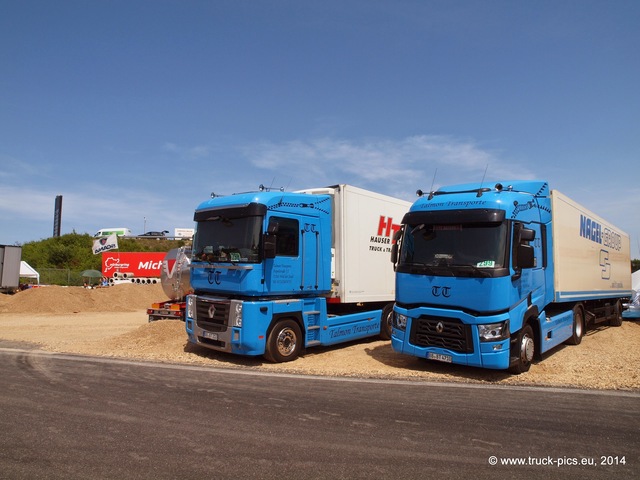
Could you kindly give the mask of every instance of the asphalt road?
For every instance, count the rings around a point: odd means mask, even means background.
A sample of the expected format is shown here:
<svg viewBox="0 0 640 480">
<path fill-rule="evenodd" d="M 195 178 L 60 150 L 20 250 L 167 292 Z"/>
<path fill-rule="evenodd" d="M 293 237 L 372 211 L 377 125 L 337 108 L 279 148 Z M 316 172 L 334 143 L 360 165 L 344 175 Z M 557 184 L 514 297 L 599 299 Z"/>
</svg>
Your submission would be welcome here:
<svg viewBox="0 0 640 480">
<path fill-rule="evenodd" d="M 286 479 L 398 479 L 459 478 L 640 478 L 640 393 L 593 392 L 557 389 L 489 387 L 476 385 L 374 381 L 293 376 L 49 354 L 1 348 L 0 357 L 0 479 Z M 504 462 L 521 462 L 525 465 L 509 466 Z"/>
</svg>

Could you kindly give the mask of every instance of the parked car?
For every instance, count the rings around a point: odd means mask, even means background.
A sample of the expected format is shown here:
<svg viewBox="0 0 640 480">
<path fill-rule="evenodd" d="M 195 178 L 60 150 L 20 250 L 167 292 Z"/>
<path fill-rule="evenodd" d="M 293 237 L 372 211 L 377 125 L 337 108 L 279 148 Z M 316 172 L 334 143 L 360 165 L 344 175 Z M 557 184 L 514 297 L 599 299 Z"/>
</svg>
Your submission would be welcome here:
<svg viewBox="0 0 640 480">
<path fill-rule="evenodd" d="M 163 231 L 151 231 L 138 235 L 140 236 L 159 237 L 164 237 L 170 231 L 165 230 Z"/>
</svg>

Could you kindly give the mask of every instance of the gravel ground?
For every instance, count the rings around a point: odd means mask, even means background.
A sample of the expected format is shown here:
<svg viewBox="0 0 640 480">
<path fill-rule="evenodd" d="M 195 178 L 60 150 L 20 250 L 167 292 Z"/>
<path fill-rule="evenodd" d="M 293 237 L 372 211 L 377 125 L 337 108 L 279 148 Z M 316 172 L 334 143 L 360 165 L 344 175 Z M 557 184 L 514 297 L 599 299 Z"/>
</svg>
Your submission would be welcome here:
<svg viewBox="0 0 640 480">
<path fill-rule="evenodd" d="M 48 351 L 110 357 L 300 374 L 350 377 L 411 379 L 417 381 L 439 381 L 531 386 L 531 385 L 616 390 L 640 390 L 638 362 L 640 358 L 640 322 L 625 321 L 622 327 L 601 327 L 589 330 L 579 346 L 562 346 L 545 355 L 544 361 L 534 364 L 529 372 L 515 376 L 503 372 L 432 362 L 401 355 L 393 351 L 389 342 L 375 339 L 331 347 L 317 347 L 309 350 L 295 361 L 282 364 L 271 364 L 258 357 L 243 357 L 216 352 L 188 344 L 183 321 L 161 321 L 148 323 L 145 309 L 154 302 L 165 299 L 160 285 L 141 285 L 125 284 L 99 289 L 86 289 L 79 287 L 40 287 L 10 295 L 0 295 L 0 346 L 24 345 Z"/>
</svg>

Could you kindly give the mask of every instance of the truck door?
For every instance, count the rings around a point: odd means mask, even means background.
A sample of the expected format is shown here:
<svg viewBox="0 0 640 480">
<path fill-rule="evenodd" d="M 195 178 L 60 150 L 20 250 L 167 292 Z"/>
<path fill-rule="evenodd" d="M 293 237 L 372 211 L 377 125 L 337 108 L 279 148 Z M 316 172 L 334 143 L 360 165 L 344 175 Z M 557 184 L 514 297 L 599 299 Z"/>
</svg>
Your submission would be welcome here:
<svg viewBox="0 0 640 480">
<path fill-rule="evenodd" d="M 265 282 L 269 293 L 288 293 L 315 292 L 318 288 L 319 262 L 318 264 L 319 234 L 317 219 L 310 217 L 298 218 L 285 215 L 270 217 L 268 222 L 267 231 L 276 237 L 276 247 L 275 258 L 266 260 Z"/>
<path fill-rule="evenodd" d="M 275 294 L 288 294 L 298 292 L 300 288 L 301 276 L 300 239 L 300 226 L 297 218 L 281 215 L 272 217 L 268 221 L 267 229 L 268 235 L 275 237 L 275 257 L 265 259 L 265 281 L 268 293 Z"/>
</svg>

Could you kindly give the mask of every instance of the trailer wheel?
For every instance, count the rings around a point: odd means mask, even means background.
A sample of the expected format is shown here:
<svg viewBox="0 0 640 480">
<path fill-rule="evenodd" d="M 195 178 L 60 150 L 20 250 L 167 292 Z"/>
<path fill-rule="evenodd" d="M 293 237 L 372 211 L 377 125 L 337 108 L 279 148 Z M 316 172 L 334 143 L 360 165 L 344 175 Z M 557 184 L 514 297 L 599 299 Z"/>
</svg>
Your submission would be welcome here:
<svg viewBox="0 0 640 480">
<path fill-rule="evenodd" d="M 584 311 L 580 305 L 576 305 L 573 309 L 573 333 L 571 337 L 566 341 L 567 344 L 574 345 L 579 345 L 581 341 L 584 334 L 585 325 L 584 318 Z"/>
<path fill-rule="evenodd" d="M 620 300 L 618 300 L 615 305 L 614 308 L 614 316 L 609 322 L 611 326 L 618 327 L 622 326 L 623 322 L 622 311 L 622 305 Z"/>
<path fill-rule="evenodd" d="M 393 303 L 392 303 L 385 306 L 382 312 L 381 320 L 380 333 L 380 338 L 383 340 L 390 340 L 392 332 L 393 310 Z"/>
<path fill-rule="evenodd" d="M 509 370 L 511 373 L 520 374 L 528 371 L 531 365 L 536 350 L 535 343 L 535 339 L 532 327 L 527 323 L 518 333 L 515 338 L 515 342 L 512 338 L 510 354 L 511 360 Z"/>
<path fill-rule="evenodd" d="M 266 346 L 264 357 L 269 361 L 274 363 L 278 363 L 291 361 L 297 358 L 302 348 L 302 339 L 300 327 L 295 321 L 288 319 L 277 322 L 272 329 L 268 336 Z"/>
</svg>

